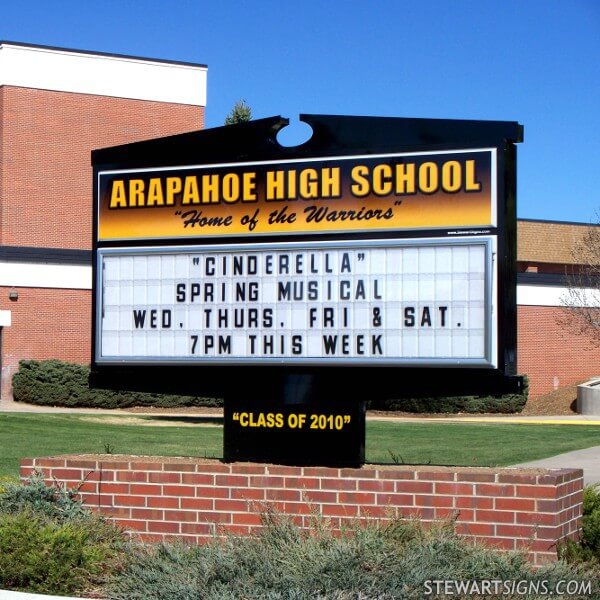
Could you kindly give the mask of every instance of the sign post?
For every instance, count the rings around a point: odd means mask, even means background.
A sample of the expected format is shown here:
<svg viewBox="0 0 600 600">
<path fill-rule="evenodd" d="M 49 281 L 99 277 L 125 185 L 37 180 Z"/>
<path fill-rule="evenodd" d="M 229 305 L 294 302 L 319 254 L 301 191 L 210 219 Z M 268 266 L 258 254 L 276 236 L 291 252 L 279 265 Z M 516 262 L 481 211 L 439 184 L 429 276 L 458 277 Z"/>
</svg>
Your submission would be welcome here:
<svg viewBox="0 0 600 600">
<path fill-rule="evenodd" d="M 315 132 L 310 141 L 296 149 L 279 146 L 274 135 L 287 121 L 275 118 L 93 152 L 95 197 L 93 373 L 97 385 L 157 390 L 156 379 L 168 377 L 170 382 L 157 387 L 173 392 L 216 393 L 225 397 L 224 460 L 250 460 L 294 464 L 361 465 L 364 461 L 364 399 L 381 394 L 401 395 L 403 388 L 442 372 L 449 388 L 502 392 L 514 385 L 516 322 L 515 279 L 515 145 L 523 131 L 517 123 L 304 116 Z"/>
<path fill-rule="evenodd" d="M 356 467 L 362 465 L 365 459 L 365 401 L 356 388 L 352 389 L 342 380 L 333 388 L 316 375 L 282 373 L 274 377 L 266 390 L 259 386 L 248 388 L 236 387 L 227 395 L 225 404 L 224 457 L 226 462 L 243 461 L 281 463 L 293 465 L 338 466 Z"/>
</svg>

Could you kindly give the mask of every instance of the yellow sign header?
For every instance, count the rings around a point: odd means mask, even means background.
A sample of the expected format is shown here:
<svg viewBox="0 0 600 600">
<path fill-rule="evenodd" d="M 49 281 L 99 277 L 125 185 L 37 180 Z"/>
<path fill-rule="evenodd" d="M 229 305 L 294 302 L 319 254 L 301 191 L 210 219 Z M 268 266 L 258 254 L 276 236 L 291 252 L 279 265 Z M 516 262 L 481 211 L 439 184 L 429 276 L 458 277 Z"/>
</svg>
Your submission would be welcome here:
<svg viewBox="0 0 600 600">
<path fill-rule="evenodd" d="M 216 165 L 135 171 L 101 172 L 99 176 L 98 240 L 187 238 L 201 236 L 320 233 L 326 232 L 490 226 L 494 224 L 495 186 L 493 149 L 433 153 L 331 158 L 271 163 Z"/>
</svg>

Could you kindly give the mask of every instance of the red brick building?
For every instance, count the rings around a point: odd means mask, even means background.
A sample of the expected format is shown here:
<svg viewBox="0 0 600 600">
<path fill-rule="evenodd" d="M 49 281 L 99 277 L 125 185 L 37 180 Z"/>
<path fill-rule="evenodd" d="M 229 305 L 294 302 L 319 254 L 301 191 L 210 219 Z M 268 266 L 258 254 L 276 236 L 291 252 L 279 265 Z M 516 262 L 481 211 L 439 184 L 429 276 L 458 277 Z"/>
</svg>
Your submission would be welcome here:
<svg viewBox="0 0 600 600">
<path fill-rule="evenodd" d="M 581 243 L 590 226 L 585 224 L 530 220 L 519 220 L 518 225 L 518 285 L 517 292 L 518 314 L 518 372 L 529 375 L 531 396 L 539 396 L 565 385 L 571 384 L 600 374 L 600 348 L 594 345 L 589 337 L 573 333 L 565 322 L 565 298 L 567 293 L 565 275 L 579 267 L 572 251 Z M 600 311 L 600 298 L 597 292 L 588 296 Z"/>
<path fill-rule="evenodd" d="M 90 362 L 92 198 L 90 150 L 203 128 L 206 99 L 206 66 L 0 42 L 0 379 L 2 398 L 11 397 L 11 379 L 17 369 L 19 360 L 56 358 L 83 363 Z M 522 220 L 518 224 L 519 239 L 518 320 L 518 372 L 529 375 L 533 397 L 600 373 L 600 351 L 580 336 L 574 335 L 559 324 L 566 266 L 573 263 L 571 249 L 585 229 L 585 225 Z"/>
<path fill-rule="evenodd" d="M 202 65 L 119 56 L 0 42 L 0 373 L 2 398 L 11 394 L 11 378 L 23 358 L 57 358 L 85 363 L 90 361 L 90 319 L 92 196 L 90 153 L 92 149 L 204 128 L 207 68 Z"/>
</svg>

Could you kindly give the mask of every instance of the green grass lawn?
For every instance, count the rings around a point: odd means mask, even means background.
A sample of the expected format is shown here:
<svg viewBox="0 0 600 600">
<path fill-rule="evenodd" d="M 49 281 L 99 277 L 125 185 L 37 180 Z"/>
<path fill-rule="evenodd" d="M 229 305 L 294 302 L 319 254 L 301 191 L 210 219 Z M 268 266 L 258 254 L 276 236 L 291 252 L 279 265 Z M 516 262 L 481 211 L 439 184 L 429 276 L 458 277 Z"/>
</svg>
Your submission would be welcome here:
<svg viewBox="0 0 600 600">
<path fill-rule="evenodd" d="M 106 453 L 177 456 L 222 457 L 222 428 L 210 425 L 198 419 L 178 419 L 173 423 L 162 417 L 143 417 L 144 421 L 170 424 L 161 427 L 129 423 L 128 417 L 0 413 L 0 475 L 17 475 L 20 458 L 71 453 Z M 600 444 L 600 427 L 589 426 L 462 423 L 398 423 L 370 421 L 367 425 L 367 462 L 444 465 L 497 466 L 514 464 Z M 193 426 L 180 426 L 181 420 Z M 142 417 L 135 417 L 138 424 Z"/>
<path fill-rule="evenodd" d="M 69 453 L 99 453 L 132 454 L 178 456 L 222 457 L 222 427 L 207 426 L 202 422 L 193 427 L 127 425 L 128 417 L 96 416 L 92 419 L 81 415 L 0 413 L 0 475 L 17 474 L 19 461 L 24 457 L 46 456 Z"/>
<path fill-rule="evenodd" d="M 538 425 L 483 423 L 383 423 L 369 422 L 367 426 L 366 446 L 367 460 L 373 462 L 402 462 L 406 464 L 420 464 L 474 466 L 506 466 L 547 457 L 600 444 L 600 427 L 572 425 Z M 390 453 L 394 454 L 393 460 Z"/>
</svg>

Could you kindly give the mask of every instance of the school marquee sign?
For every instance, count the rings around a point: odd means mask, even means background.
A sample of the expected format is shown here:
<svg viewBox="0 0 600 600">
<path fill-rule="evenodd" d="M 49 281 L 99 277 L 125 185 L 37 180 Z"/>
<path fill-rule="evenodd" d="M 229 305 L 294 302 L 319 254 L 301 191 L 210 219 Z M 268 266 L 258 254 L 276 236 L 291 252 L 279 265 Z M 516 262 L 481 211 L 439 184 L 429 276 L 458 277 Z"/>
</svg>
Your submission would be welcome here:
<svg viewBox="0 0 600 600">
<path fill-rule="evenodd" d="M 385 388 L 402 368 L 404 377 L 418 368 L 484 370 L 496 377 L 515 374 L 514 319 L 515 142 L 520 141 L 521 129 L 516 123 L 304 116 L 315 132 L 311 141 L 294 149 L 278 145 L 275 134 L 287 121 L 275 118 L 94 152 L 95 220 L 94 368 L 104 383 L 124 368 L 144 379 L 154 366 L 169 367 L 185 378 L 198 368 L 229 368 L 226 378 L 248 377 L 249 368 L 269 369 L 269 379 L 279 379 L 289 397 L 290 377 L 304 383 L 292 385 L 301 398 L 322 396 L 314 387 L 329 387 L 327 369 L 376 368 L 360 377 L 375 377 Z M 357 373 L 346 371 L 350 381 Z"/>
</svg>

